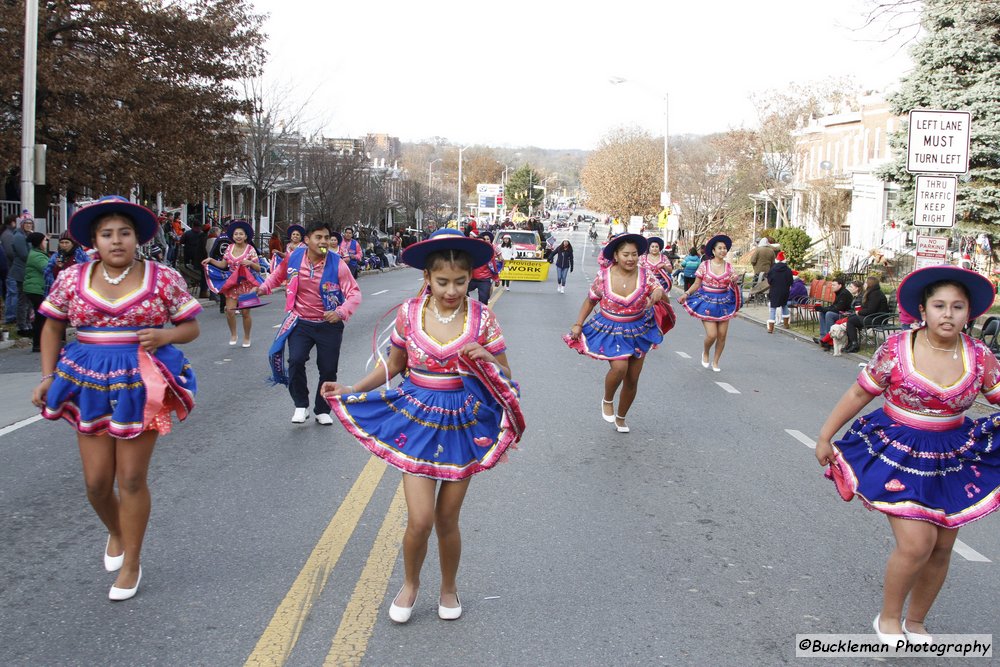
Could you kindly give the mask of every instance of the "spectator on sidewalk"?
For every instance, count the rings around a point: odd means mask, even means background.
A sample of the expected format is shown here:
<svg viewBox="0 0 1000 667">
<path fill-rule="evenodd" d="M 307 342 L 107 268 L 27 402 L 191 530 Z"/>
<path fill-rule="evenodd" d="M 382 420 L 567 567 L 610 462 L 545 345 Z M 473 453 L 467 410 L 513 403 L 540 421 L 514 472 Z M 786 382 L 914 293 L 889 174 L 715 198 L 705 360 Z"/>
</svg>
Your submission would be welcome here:
<svg viewBox="0 0 1000 667">
<path fill-rule="evenodd" d="M 859 330 L 865 326 L 865 318 L 873 315 L 891 312 L 886 295 L 882 292 L 880 282 L 877 277 L 869 276 L 866 281 L 860 310 L 855 314 L 849 316 L 846 324 L 849 343 L 844 352 L 858 352 L 860 348 L 859 343 Z"/>
<path fill-rule="evenodd" d="M 778 310 L 781 309 L 783 328 L 790 329 L 790 312 L 788 306 L 789 295 L 794 278 L 790 269 L 785 262 L 785 256 L 783 252 L 779 252 L 776 257 L 776 263 L 767 273 L 766 278 L 769 285 L 768 297 L 769 301 L 769 316 L 767 322 L 767 330 L 769 334 L 774 332 Z"/>
<path fill-rule="evenodd" d="M 792 272 L 794 280 L 790 290 L 789 299 L 790 302 L 799 302 L 803 299 L 808 298 L 808 289 L 803 280 L 799 276 L 798 272 L 793 270 Z"/>
<path fill-rule="evenodd" d="M 764 279 L 776 261 L 776 251 L 771 245 L 767 237 L 762 237 L 748 257 L 748 261 L 752 266 L 755 274 L 754 283 L 755 286 Z"/>
<path fill-rule="evenodd" d="M 35 313 L 32 328 L 32 352 L 40 352 L 40 337 L 45 317 L 38 312 L 44 298 L 46 290 L 45 281 L 45 272 L 49 259 L 44 250 L 45 234 L 38 232 L 32 232 L 27 237 L 29 252 L 25 265 L 25 272 L 23 284 L 23 294 Z"/>
<path fill-rule="evenodd" d="M 698 252 L 698 249 L 692 246 L 681 264 L 683 281 L 684 287 L 684 291 L 688 291 L 695 282 L 696 272 L 701 263 L 701 253 Z"/>
<path fill-rule="evenodd" d="M 29 253 L 28 235 L 34 232 L 34 221 L 29 218 L 22 218 L 18 226 L 14 231 L 12 240 L 13 256 L 13 261 L 9 270 L 9 279 L 12 275 L 16 283 L 17 287 L 15 322 L 18 335 L 27 336 L 31 334 L 30 321 L 30 314 L 33 308 L 30 302 L 24 295 L 23 286 L 26 264 Z"/>
<path fill-rule="evenodd" d="M 821 345 L 826 349 L 830 346 L 822 342 L 832 325 L 839 319 L 850 313 L 852 309 L 853 296 L 842 277 L 836 277 L 831 280 L 834 291 L 834 302 L 829 306 L 818 306 L 816 310 L 820 327 L 819 336 L 813 338 L 814 342 Z"/>
<path fill-rule="evenodd" d="M 15 214 L 10 214 L 5 218 L 3 229 L 0 233 L 0 245 L 2 249 L 0 253 L 4 255 L 5 264 L 4 281 L 1 286 L 5 292 L 4 322 L 8 324 L 13 323 L 16 319 L 17 293 L 17 282 L 12 271 L 14 259 L 13 240 L 17 220 Z"/>
</svg>

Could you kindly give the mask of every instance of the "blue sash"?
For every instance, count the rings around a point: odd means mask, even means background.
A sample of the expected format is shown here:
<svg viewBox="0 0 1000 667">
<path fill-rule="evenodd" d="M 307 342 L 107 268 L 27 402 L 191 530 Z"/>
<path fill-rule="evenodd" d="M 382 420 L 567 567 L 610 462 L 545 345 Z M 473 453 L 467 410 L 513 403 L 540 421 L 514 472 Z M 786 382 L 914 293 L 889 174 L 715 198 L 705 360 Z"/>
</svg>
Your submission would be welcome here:
<svg viewBox="0 0 1000 667">
<path fill-rule="evenodd" d="M 278 330 L 268 353 L 271 376 L 269 380 L 272 385 L 279 384 L 288 385 L 289 381 L 285 353 L 286 341 L 297 324 L 298 316 L 290 309 Z M 336 253 L 327 253 L 320 285 L 320 293 L 325 311 L 332 311 L 345 301 L 339 283 L 339 266 L 341 259 Z M 289 283 L 298 282 L 298 275 L 308 249 L 304 246 L 294 250 L 286 260 L 288 264 L 287 274 Z M 296 283 L 296 290 L 300 287 Z"/>
</svg>

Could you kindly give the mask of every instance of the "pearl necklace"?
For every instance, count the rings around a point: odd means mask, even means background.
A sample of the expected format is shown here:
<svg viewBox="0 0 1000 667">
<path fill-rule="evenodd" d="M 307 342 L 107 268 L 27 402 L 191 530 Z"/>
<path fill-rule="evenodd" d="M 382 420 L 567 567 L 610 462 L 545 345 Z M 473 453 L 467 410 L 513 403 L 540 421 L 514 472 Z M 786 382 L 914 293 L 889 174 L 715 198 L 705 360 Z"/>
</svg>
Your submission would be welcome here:
<svg viewBox="0 0 1000 667">
<path fill-rule="evenodd" d="M 443 324 L 448 324 L 452 322 L 462 310 L 462 305 L 460 304 L 449 316 L 445 317 L 440 314 L 437 304 L 436 298 L 432 297 L 430 305 L 432 313 L 437 321 Z"/>
<path fill-rule="evenodd" d="M 103 278 L 106 282 L 112 285 L 118 285 L 124 280 L 131 270 L 131 268 L 136 264 L 134 260 L 133 263 L 126 268 L 121 274 L 114 278 L 109 275 L 103 262 L 101 262 Z"/>
<path fill-rule="evenodd" d="M 940 348 L 933 346 L 930 342 L 929 336 L 925 330 L 925 340 L 927 344 L 931 349 L 939 351 L 952 352 L 953 354 L 952 359 L 955 360 L 959 359 L 958 350 L 961 341 L 960 334 L 958 339 L 955 344 L 954 349 L 950 350 L 946 348 Z"/>
</svg>

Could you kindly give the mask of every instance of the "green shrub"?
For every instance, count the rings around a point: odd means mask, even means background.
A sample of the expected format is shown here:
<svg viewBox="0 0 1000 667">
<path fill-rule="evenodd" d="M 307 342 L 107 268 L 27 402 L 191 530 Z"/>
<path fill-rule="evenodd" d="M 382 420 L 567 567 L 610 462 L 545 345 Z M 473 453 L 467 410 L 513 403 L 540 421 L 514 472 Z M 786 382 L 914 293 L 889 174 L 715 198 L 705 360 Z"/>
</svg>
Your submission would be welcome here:
<svg viewBox="0 0 1000 667">
<path fill-rule="evenodd" d="M 786 263 L 793 269 L 802 267 L 806 251 L 813 242 L 803 229 L 794 227 L 783 228 L 766 230 L 768 235 L 781 245 L 781 251 L 785 253 Z"/>
</svg>

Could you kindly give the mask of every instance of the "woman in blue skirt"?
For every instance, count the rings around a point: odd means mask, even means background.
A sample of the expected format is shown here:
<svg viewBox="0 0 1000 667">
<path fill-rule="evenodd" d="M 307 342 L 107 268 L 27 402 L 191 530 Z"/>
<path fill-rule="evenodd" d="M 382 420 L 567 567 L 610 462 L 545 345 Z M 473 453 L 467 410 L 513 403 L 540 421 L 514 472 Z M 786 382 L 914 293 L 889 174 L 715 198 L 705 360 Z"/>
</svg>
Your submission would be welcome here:
<svg viewBox="0 0 1000 667">
<path fill-rule="evenodd" d="M 992 404 L 1000 404 L 1000 365 L 985 344 L 962 333 L 966 323 L 986 312 L 994 303 L 995 289 L 987 278 L 969 270 L 944 266 L 926 268 L 910 273 L 897 290 L 899 307 L 920 322 L 911 329 L 889 337 L 837 404 L 820 431 L 815 454 L 846 501 L 858 495 L 867 508 L 885 512 L 897 544 L 886 566 L 882 607 L 872 624 L 883 643 L 932 643 L 925 626 L 925 619 L 945 580 L 959 527 L 1000 509 L 1000 449 L 996 447 L 1000 413 L 973 421 L 963 415 L 980 392 Z M 832 444 L 833 436 L 878 395 L 884 396 L 884 406 L 854 421 L 844 437 Z M 963 618 L 961 631 L 972 631 Z"/>
<path fill-rule="evenodd" d="M 494 467 L 520 438 L 524 428 L 517 385 L 512 382 L 503 334 L 496 319 L 487 306 L 466 296 L 472 270 L 493 260 L 494 250 L 489 242 L 467 237 L 453 229 L 439 229 L 427 240 L 410 246 L 402 252 L 402 262 L 423 272 L 427 289 L 400 306 L 390 340 L 392 344 L 386 365 L 380 362 L 373 371 L 350 387 L 329 381 L 321 387 L 340 423 L 367 449 L 401 471 L 409 516 L 403 542 L 405 581 L 389 608 L 390 619 L 401 624 L 409 620 L 420 585 L 420 573 L 432 529 L 437 533 L 442 577 L 438 605 L 439 618 L 457 620 L 462 612 L 456 581 L 461 551 L 459 515 L 472 475 Z M 404 379 L 396 388 L 388 388 L 389 381 L 401 373 Z"/>
<path fill-rule="evenodd" d="M 695 274 L 695 282 L 678 299 L 688 313 L 702 321 L 705 332 L 701 362 L 706 369 L 710 366 L 715 373 L 721 370 L 719 365 L 726 341 L 730 319 L 734 317 L 741 304 L 740 290 L 738 284 L 739 276 L 725 258 L 733 243 L 727 235 L 713 236 L 706 245 L 706 255 Z M 710 357 L 714 345 L 714 358 Z"/>
<path fill-rule="evenodd" d="M 174 344 L 193 341 L 200 332 L 195 318 L 202 306 L 187 291 L 185 281 L 175 269 L 136 258 L 137 247 L 154 237 L 157 222 L 152 212 L 121 197 L 106 197 L 76 212 L 69 222 L 69 232 L 78 244 L 98 250 L 99 260 L 70 266 L 61 271 L 40 309 L 47 319 L 41 337 L 42 380 L 31 397 L 46 419 L 70 421 L 77 433 L 88 499 L 109 533 L 103 558 L 106 571 L 119 573 L 109 593 L 110 600 L 126 600 L 136 595 L 141 577 L 140 554 L 150 511 L 150 495 L 147 483 L 148 466 L 158 435 L 170 433 L 173 413 L 183 420 L 194 406 L 196 383 L 189 364 Z M 60 350 L 67 323 L 77 329 L 77 339 Z"/>
<path fill-rule="evenodd" d="M 621 234 L 609 240 L 603 251 L 603 258 L 608 264 L 607 268 L 601 269 L 592 284 L 569 334 L 562 336 L 567 345 L 581 354 L 609 362 L 610 368 L 605 378 L 602 405 L 602 418 L 616 427 L 617 432 L 626 434 L 630 430 L 625 418 L 637 393 L 638 382 L 647 352 L 663 342 L 663 336 L 655 321 L 653 307 L 663 297 L 663 290 L 654 273 L 641 266 L 639 258 L 647 249 L 647 240 L 639 234 Z M 613 401 L 620 386 L 621 392 L 617 411 Z M 598 303 L 601 309 L 588 320 L 584 321 Z"/>
</svg>

